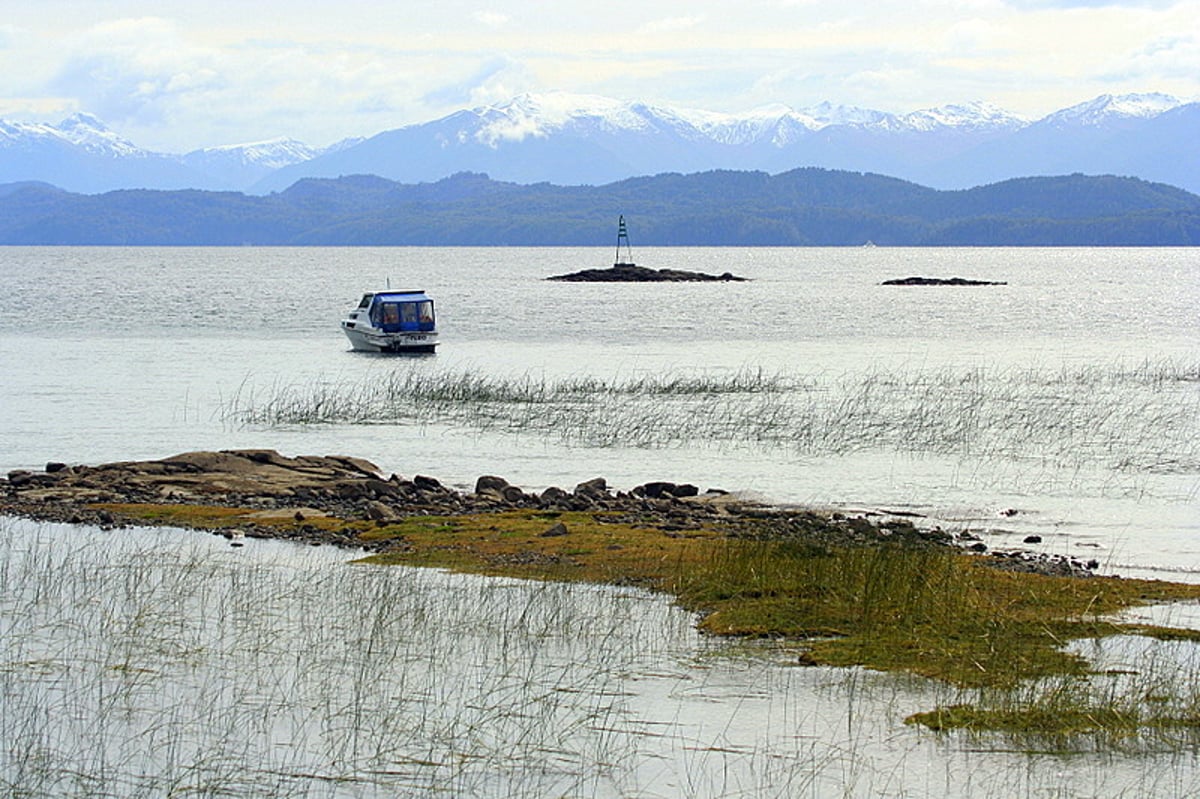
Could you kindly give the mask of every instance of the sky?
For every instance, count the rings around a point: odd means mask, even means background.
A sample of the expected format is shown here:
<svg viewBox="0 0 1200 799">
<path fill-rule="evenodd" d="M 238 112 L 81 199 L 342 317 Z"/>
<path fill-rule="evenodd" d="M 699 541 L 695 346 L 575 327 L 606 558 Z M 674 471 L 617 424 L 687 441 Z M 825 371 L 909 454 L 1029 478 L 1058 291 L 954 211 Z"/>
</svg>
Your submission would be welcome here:
<svg viewBox="0 0 1200 799">
<path fill-rule="evenodd" d="M 436 119 L 459 110 L 500 103 L 525 92 L 562 91 L 721 112 L 741 112 L 778 102 L 799 109 L 826 101 L 897 113 L 981 100 L 1034 119 L 1107 93 L 1162 92 L 1200 101 L 1200 0 L 690 0 L 591 0 L 509 0 L 505 2 L 367 0 L 0 0 L 0 121 L 57 122 L 77 112 L 93 113 L 118 134 L 149 150 L 180 153 L 199 148 L 288 137 L 316 146 Z"/>
</svg>

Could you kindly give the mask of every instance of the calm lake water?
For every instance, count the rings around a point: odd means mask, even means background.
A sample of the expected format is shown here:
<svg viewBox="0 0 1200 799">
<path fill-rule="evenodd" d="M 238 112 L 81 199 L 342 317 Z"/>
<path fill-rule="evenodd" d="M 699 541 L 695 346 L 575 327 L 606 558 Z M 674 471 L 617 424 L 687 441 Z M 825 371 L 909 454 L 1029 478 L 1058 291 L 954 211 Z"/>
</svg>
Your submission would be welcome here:
<svg viewBox="0 0 1200 799">
<path fill-rule="evenodd" d="M 1108 572 L 1200 581 L 1200 256 L 1195 250 L 653 249 L 634 253 L 641 265 L 744 274 L 749 283 L 605 285 L 546 282 L 543 277 L 609 263 L 609 249 L 242 249 L 2 248 L 0 260 L 0 469 L 162 457 L 186 450 L 267 447 L 288 454 L 355 454 L 401 475 L 427 474 L 468 489 L 479 474 L 498 474 L 530 490 L 603 476 L 619 490 L 659 478 L 746 493 L 773 502 L 919 514 L 918 523 L 973 532 L 998 549 L 1038 533 L 1043 551 L 1096 561 Z M 944 686 L 855 670 L 795 668 L 787 652 L 706 641 L 666 599 L 624 589 L 527 583 L 345 564 L 346 553 L 254 541 L 234 550 L 222 539 L 176 530 L 115 532 L 0 518 L 0 787 L 27 796 L 529 796 L 1088 797 L 1196 795 L 1200 778 L 1194 751 L 1054 754 L 992 740 L 934 736 L 902 723 L 907 714 L 972 698 Z M 400 358 L 353 353 L 336 323 L 362 292 L 385 286 L 426 289 L 437 299 L 443 344 L 434 357 Z M 1164 656 L 1082 643 L 1096 662 L 1121 673 Z M 1005 286 L 896 288 L 880 282 L 912 275 L 1007 281 Z M 1176 655 L 1194 672 L 1192 648 Z"/>
<path fill-rule="evenodd" d="M 929 526 L 972 530 L 994 547 L 1010 547 L 1037 533 L 1044 551 L 1098 560 L 1107 571 L 1200 580 L 1200 253 L 1190 249 L 649 249 L 634 253 L 642 265 L 742 274 L 749 282 L 705 284 L 570 284 L 542 278 L 610 262 L 608 249 L 412 248 L 378 249 L 0 248 L 0 375 L 0 469 L 160 457 L 195 449 L 266 447 L 288 454 L 346 454 L 369 458 L 387 472 L 428 475 L 468 488 L 480 474 L 498 474 L 530 490 L 603 476 L 619 490 L 657 479 L 753 494 L 774 502 L 923 513 Z M 310 403 L 323 393 L 351 399 L 396 378 L 457 384 L 472 380 L 500 388 L 533 382 L 544 389 L 590 378 L 604 386 L 581 405 L 574 396 L 477 406 L 402 409 L 306 425 L 294 419 L 247 421 L 251 412 L 287 397 Z M 398 358 L 352 353 L 336 323 L 363 291 L 387 286 L 424 288 L 437 299 L 443 344 L 434 358 Z M 881 281 L 913 275 L 1007 281 L 1003 287 L 886 287 Z M 691 381 L 712 384 L 714 391 L 689 395 L 662 387 Z M 648 379 L 658 387 L 647 393 L 630 387 Z"/>
</svg>

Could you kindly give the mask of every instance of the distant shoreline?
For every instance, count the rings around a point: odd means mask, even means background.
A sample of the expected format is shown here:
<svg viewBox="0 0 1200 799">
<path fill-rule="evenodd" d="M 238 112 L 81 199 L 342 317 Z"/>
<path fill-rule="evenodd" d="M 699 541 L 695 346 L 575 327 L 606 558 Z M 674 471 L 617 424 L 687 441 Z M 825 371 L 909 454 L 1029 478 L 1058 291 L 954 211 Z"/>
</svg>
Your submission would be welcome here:
<svg viewBox="0 0 1200 799">
<path fill-rule="evenodd" d="M 0 184 L 0 245 L 189 246 L 481 246 L 500 247 L 593 246 L 610 240 L 608 226 L 614 207 L 637 219 L 637 247 L 806 247 L 1195 246 L 1200 243 L 1200 196 L 1166 184 L 1113 176 L 1072 175 L 1020 178 L 958 191 L 938 190 L 895 178 L 844 171 L 802 168 L 779 174 L 729 171 L 639 178 L 634 192 L 625 181 L 605 186 L 521 185 L 492 180 L 483 174 L 458 174 L 431 184 L 408 185 L 370 175 L 303 180 L 277 193 L 260 196 L 230 192 L 129 190 L 96 195 L 74 194 L 45 183 Z"/>
</svg>

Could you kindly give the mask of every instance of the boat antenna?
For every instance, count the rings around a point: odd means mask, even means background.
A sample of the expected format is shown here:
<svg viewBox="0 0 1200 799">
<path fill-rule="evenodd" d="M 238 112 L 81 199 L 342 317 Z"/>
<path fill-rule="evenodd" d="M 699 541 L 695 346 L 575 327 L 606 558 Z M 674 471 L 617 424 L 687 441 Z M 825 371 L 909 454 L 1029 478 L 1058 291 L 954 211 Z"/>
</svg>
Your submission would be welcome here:
<svg viewBox="0 0 1200 799">
<path fill-rule="evenodd" d="M 619 219 L 615 261 L 614 266 L 625 264 L 626 265 L 633 265 L 630 245 L 625 221 L 622 214 Z M 624 243 L 627 259 L 623 262 L 621 258 L 621 252 L 622 245 Z"/>
</svg>

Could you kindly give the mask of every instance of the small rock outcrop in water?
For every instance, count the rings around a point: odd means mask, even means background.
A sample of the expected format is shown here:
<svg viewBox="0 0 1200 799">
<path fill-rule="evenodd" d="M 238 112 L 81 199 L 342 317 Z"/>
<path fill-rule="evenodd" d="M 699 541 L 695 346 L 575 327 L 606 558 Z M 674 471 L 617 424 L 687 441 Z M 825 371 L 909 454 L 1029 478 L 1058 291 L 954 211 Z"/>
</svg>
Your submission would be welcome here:
<svg viewBox="0 0 1200 799">
<path fill-rule="evenodd" d="M 547 280 L 569 282 L 741 282 L 747 279 L 728 272 L 718 275 L 671 269 L 655 269 L 628 264 L 616 264 L 612 267 L 604 269 L 588 269 L 573 273 L 546 278 Z"/>
<path fill-rule="evenodd" d="M 966 279 L 958 277 L 946 278 L 934 278 L 914 276 L 912 277 L 892 279 L 883 281 L 881 285 L 898 286 L 972 286 L 1007 285 L 1007 282 Z"/>
</svg>

